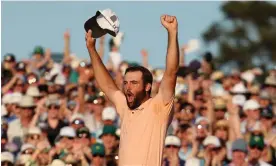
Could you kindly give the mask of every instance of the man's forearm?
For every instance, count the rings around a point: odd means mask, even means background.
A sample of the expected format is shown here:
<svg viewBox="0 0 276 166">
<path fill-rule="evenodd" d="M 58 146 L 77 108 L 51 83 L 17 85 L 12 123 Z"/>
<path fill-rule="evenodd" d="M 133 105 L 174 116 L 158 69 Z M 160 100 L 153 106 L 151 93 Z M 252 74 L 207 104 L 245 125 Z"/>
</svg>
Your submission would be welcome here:
<svg viewBox="0 0 276 166">
<path fill-rule="evenodd" d="M 118 89 L 115 84 L 112 78 L 108 72 L 101 59 L 99 55 L 95 49 L 93 49 L 89 50 L 89 51 L 92 67 L 94 72 L 95 78 L 101 90 L 105 93 L 107 93 L 108 90 L 113 89 L 111 90 L 116 90 Z"/>
<path fill-rule="evenodd" d="M 179 51 L 178 36 L 177 32 L 174 33 L 170 32 L 168 34 L 168 44 L 166 60 L 166 73 L 170 75 L 175 75 L 177 73 L 179 66 Z"/>
</svg>

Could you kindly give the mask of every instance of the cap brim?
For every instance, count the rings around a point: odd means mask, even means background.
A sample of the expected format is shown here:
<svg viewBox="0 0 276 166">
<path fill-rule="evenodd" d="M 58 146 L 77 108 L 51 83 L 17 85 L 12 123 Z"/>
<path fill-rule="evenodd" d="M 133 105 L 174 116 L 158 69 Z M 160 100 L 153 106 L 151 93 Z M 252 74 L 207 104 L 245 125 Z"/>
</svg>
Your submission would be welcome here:
<svg viewBox="0 0 276 166">
<path fill-rule="evenodd" d="M 96 19 L 101 13 L 98 11 L 97 11 L 95 16 L 92 17 L 86 21 L 84 25 L 84 29 L 85 29 L 87 33 L 90 28 L 92 31 L 92 37 L 94 38 L 98 38 L 106 34 L 108 32 L 106 31 L 99 26 L 96 20 Z"/>
</svg>

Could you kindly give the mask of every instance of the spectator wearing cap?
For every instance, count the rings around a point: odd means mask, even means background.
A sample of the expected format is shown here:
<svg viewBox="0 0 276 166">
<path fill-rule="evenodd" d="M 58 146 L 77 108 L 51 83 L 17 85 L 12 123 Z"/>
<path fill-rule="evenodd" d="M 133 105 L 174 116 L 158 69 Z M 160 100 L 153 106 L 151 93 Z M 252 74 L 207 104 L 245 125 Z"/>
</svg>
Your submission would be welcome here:
<svg viewBox="0 0 276 166">
<path fill-rule="evenodd" d="M 262 90 L 259 95 L 259 99 L 260 107 L 263 108 L 267 108 L 271 106 L 270 96 L 268 92 L 266 90 Z"/>
<path fill-rule="evenodd" d="M 187 161 L 186 160 L 189 156 L 190 158 L 190 156 L 192 152 L 192 148 L 193 134 L 193 130 L 191 125 L 187 124 L 182 124 L 178 127 L 178 131 L 176 133 L 176 137 L 177 135 L 179 139 L 180 137 L 181 142 L 181 146 L 178 154 L 181 160 Z"/>
<path fill-rule="evenodd" d="M 96 143 L 91 146 L 92 156 L 93 154 L 92 164 L 89 166 L 106 166 L 105 153 L 106 155 L 105 150 L 105 148 L 103 144 L 97 143 Z"/>
<path fill-rule="evenodd" d="M 214 125 L 213 129 L 214 129 L 213 131 L 215 136 L 219 138 L 221 143 L 224 144 L 229 140 L 229 135 L 230 131 L 228 122 L 227 120 L 221 120 L 217 121 Z"/>
<path fill-rule="evenodd" d="M 21 144 L 25 135 L 26 135 L 29 127 L 30 127 L 31 123 L 35 110 L 36 106 L 32 97 L 26 95 L 24 96 L 23 96 L 19 105 L 20 109 L 20 118 L 17 119 L 11 122 L 9 125 L 8 132 L 7 130 L 9 140 L 10 142 L 14 142 L 15 143 L 20 147 Z"/>
<path fill-rule="evenodd" d="M 66 124 L 64 121 L 59 119 L 60 102 L 59 98 L 55 95 L 49 95 L 46 101 L 45 100 L 45 104 L 47 111 L 47 117 L 46 121 L 45 132 L 47 133 L 47 137 L 51 145 L 53 146 L 54 144 L 55 139 L 59 133 L 61 128 L 62 128 L 67 125 Z M 37 116 L 40 117 L 39 112 L 37 112 Z"/>
<path fill-rule="evenodd" d="M 29 86 L 38 86 L 39 82 L 39 76 L 35 73 L 29 73 L 26 77 L 27 82 Z"/>
<path fill-rule="evenodd" d="M 41 128 L 35 127 L 30 127 L 28 131 L 26 137 L 26 141 L 24 142 L 31 144 L 35 146 L 42 140 L 42 133 L 40 129 Z"/>
<path fill-rule="evenodd" d="M 25 63 L 21 61 L 22 62 L 18 62 L 16 65 L 16 69 L 17 73 L 24 76 L 24 74 L 25 76 L 27 71 L 26 68 L 27 67 L 26 63 Z"/>
<path fill-rule="evenodd" d="M 195 120 L 196 112 L 195 108 L 192 104 L 188 103 L 182 103 L 179 108 L 179 112 L 178 109 L 175 115 L 176 119 L 177 119 L 179 124 L 190 123 L 194 123 Z"/>
<path fill-rule="evenodd" d="M 105 125 L 103 128 L 102 133 L 99 137 L 102 141 L 105 148 L 106 157 L 107 161 L 107 165 L 108 164 L 116 163 L 116 156 L 118 156 L 118 147 L 117 142 L 119 138 L 117 134 L 116 135 L 117 128 L 113 125 Z"/>
<path fill-rule="evenodd" d="M 1 152 L 1 166 L 13 166 L 14 164 L 14 157 L 12 153 L 8 152 Z"/>
<path fill-rule="evenodd" d="M 269 108 L 264 108 L 266 109 L 262 109 L 261 116 L 261 123 L 264 127 L 265 131 L 264 132 L 265 136 L 273 134 L 276 129 L 275 124 L 274 126 L 275 122 L 273 122 L 273 118 L 275 117 L 273 113 L 273 110 Z"/>
<path fill-rule="evenodd" d="M 44 48 L 40 46 L 36 46 L 33 51 L 32 54 L 32 58 L 30 64 L 30 71 L 33 72 L 40 74 L 46 69 L 47 63 L 51 62 L 51 53 L 50 49 L 46 49 L 44 52 Z"/>
<path fill-rule="evenodd" d="M 34 98 L 34 102 L 36 103 L 43 97 L 39 90 L 37 86 L 29 86 L 26 92 L 27 95 L 33 97 Z"/>
<path fill-rule="evenodd" d="M 78 141 L 84 145 L 85 146 L 90 146 L 91 142 L 90 141 L 90 132 L 88 128 L 86 127 L 82 127 L 76 130 L 76 139 L 77 137 L 76 141 Z"/>
<path fill-rule="evenodd" d="M 223 165 L 225 161 L 224 160 L 226 157 L 226 151 L 222 146 L 218 138 L 215 136 L 210 135 L 205 138 L 203 142 L 204 150 L 204 161 L 205 165 Z"/>
<path fill-rule="evenodd" d="M 269 166 L 271 165 L 261 160 L 262 154 L 263 151 L 265 147 L 264 138 L 262 135 L 251 135 L 251 137 L 249 143 L 249 161 L 249 165 L 257 166 L 255 165 L 264 166 Z"/>
<path fill-rule="evenodd" d="M 246 120 L 241 123 L 241 128 L 243 133 L 245 133 L 247 131 L 251 131 L 253 126 L 254 126 L 256 122 L 260 119 L 260 106 L 258 102 L 255 100 L 251 99 L 246 101 L 243 107 L 243 111 L 245 112 L 247 118 L 246 119 Z"/>
<path fill-rule="evenodd" d="M 14 73 L 14 71 L 13 71 L 16 64 L 16 60 L 15 55 L 11 54 L 12 53 L 8 53 L 4 56 L 4 60 L 2 64 L 2 71 L 1 69 L 2 73 L 1 79 L 2 83 L 1 82 L 2 86 L 9 82 L 12 77 L 13 77 Z"/>
<path fill-rule="evenodd" d="M 8 93 L 4 95 L 2 99 L 3 105 L 4 106 L 6 111 L 5 115 L 2 115 L 2 116 L 7 122 L 8 123 L 12 122 L 13 120 L 18 119 L 16 118 L 20 116 L 19 115 L 20 112 L 18 108 L 19 103 L 21 102 L 22 94 L 17 92 L 13 92 L 15 93 Z"/>
<path fill-rule="evenodd" d="M 55 158 L 57 155 L 61 155 L 62 151 L 68 151 L 72 152 L 72 151 L 74 144 L 73 144 L 75 140 L 76 136 L 76 132 L 72 127 L 66 126 L 62 128 L 61 127 L 59 134 L 55 139 L 55 147 L 56 148 L 52 149 L 51 156 Z"/>
<path fill-rule="evenodd" d="M 176 136 L 172 135 L 168 135 L 165 139 L 165 146 L 163 160 L 163 166 L 172 166 L 176 165 L 183 166 L 185 165 L 185 161 L 179 158 L 179 152 L 181 145 L 181 140 Z"/>
<path fill-rule="evenodd" d="M 232 144 L 232 149 L 231 147 L 232 153 L 232 160 L 230 164 L 228 165 L 231 166 L 240 166 L 247 165 L 246 158 L 248 153 L 247 144 L 245 140 L 243 139 L 239 139 L 235 140 Z"/>
<path fill-rule="evenodd" d="M 226 101 L 222 98 L 218 98 L 214 100 L 214 104 L 215 118 L 214 116 L 215 120 L 219 120 L 224 119 L 225 115 L 225 114 L 227 111 L 226 105 Z"/>
<path fill-rule="evenodd" d="M 89 128 L 90 132 L 96 132 L 103 127 L 102 117 L 102 113 L 104 108 L 105 103 L 105 99 L 103 97 L 99 96 L 90 96 L 86 101 L 86 105 L 87 109 L 85 113 L 84 114 L 84 120 L 87 127 Z"/>
<path fill-rule="evenodd" d="M 201 142 L 206 138 L 209 132 L 210 125 L 209 124 L 209 120 L 205 117 L 198 117 L 195 122 L 196 128 L 197 139 Z"/>
<path fill-rule="evenodd" d="M 84 116 L 82 114 L 78 113 L 74 114 L 73 114 L 71 118 L 70 125 L 70 126 L 76 130 L 80 128 L 85 127 Z"/>
</svg>

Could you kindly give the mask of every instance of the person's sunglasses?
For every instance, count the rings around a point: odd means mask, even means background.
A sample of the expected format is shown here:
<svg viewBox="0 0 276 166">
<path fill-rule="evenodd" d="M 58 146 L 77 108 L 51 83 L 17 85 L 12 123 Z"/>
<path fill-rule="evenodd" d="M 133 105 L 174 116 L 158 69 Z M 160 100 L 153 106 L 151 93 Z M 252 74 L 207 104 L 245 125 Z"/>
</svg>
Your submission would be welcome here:
<svg viewBox="0 0 276 166">
<path fill-rule="evenodd" d="M 22 154 L 28 154 L 32 155 L 33 154 L 33 150 L 30 150 L 28 149 L 24 151 L 23 150 Z"/>
<path fill-rule="evenodd" d="M 219 151 L 220 149 L 220 147 L 215 147 L 210 149 L 212 150 L 210 151 Z"/>
<path fill-rule="evenodd" d="M 55 105 L 52 105 L 48 106 L 48 109 L 60 109 L 60 106 Z"/>
<path fill-rule="evenodd" d="M 213 111 L 217 112 L 220 111 L 225 112 L 228 110 L 226 109 L 216 109 Z"/>
<path fill-rule="evenodd" d="M 80 133 L 82 134 L 78 134 L 78 138 L 90 138 L 90 136 L 86 133 Z"/>
<path fill-rule="evenodd" d="M 98 157 L 102 158 L 106 156 L 103 155 L 97 154 L 94 154 L 93 157 Z"/>
<path fill-rule="evenodd" d="M 263 147 L 257 146 L 258 145 L 254 145 L 249 147 L 252 149 L 257 149 L 261 151 L 263 150 Z"/>
<path fill-rule="evenodd" d="M 38 140 L 40 137 L 40 135 L 34 134 L 35 135 L 30 135 L 29 138 L 33 140 Z"/>
<path fill-rule="evenodd" d="M 61 139 L 65 138 L 71 140 L 75 139 L 73 138 L 75 137 L 68 137 L 64 136 L 62 137 L 61 138 Z"/>
<path fill-rule="evenodd" d="M 220 126 L 215 129 L 217 130 L 222 130 L 227 131 L 228 129 L 228 127 Z"/>
<path fill-rule="evenodd" d="M 180 148 L 178 146 L 172 145 L 167 145 L 166 148 Z"/>
</svg>

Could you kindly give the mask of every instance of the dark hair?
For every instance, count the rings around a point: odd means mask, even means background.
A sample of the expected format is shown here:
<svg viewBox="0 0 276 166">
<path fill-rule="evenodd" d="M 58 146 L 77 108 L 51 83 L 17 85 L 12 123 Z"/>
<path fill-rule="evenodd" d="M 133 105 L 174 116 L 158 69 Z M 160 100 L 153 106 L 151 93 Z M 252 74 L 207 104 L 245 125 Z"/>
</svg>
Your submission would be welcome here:
<svg viewBox="0 0 276 166">
<path fill-rule="evenodd" d="M 179 127 L 179 131 L 182 132 L 186 132 L 187 130 L 187 129 L 191 128 L 191 125 L 189 124 L 180 124 Z"/>
<path fill-rule="evenodd" d="M 151 84 L 152 86 L 153 78 L 153 77 L 150 71 L 146 68 L 142 66 L 130 66 L 132 67 L 128 67 L 125 72 L 125 74 L 129 72 L 141 71 L 140 72 L 142 73 L 142 77 L 144 85 L 145 87 L 147 83 Z M 151 92 L 151 87 L 148 93 L 149 93 L 150 96 Z"/>
</svg>

